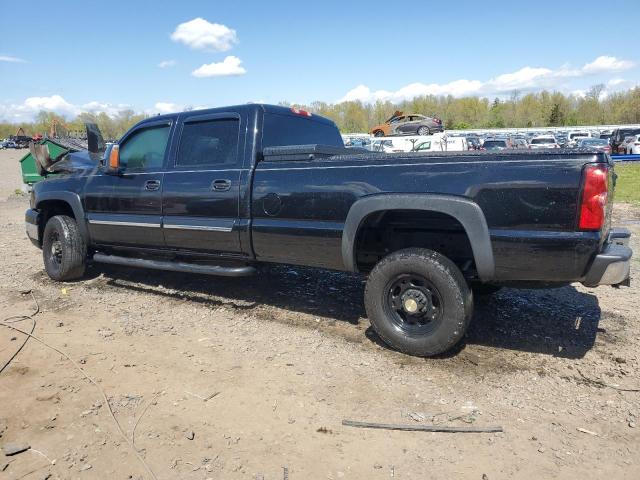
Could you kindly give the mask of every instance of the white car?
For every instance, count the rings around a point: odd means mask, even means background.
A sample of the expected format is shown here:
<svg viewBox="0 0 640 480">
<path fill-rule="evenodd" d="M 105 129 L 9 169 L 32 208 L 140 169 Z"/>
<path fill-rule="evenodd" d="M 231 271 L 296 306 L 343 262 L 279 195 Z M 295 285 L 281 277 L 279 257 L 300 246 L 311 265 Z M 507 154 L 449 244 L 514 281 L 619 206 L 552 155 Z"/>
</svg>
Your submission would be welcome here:
<svg viewBox="0 0 640 480">
<path fill-rule="evenodd" d="M 630 136 L 625 136 L 622 142 L 618 145 L 617 150 L 615 153 L 620 154 L 626 154 L 629 148 L 629 144 L 633 143 L 633 142 L 636 137 L 635 135 L 628 135 Z"/>
<path fill-rule="evenodd" d="M 626 147 L 625 146 L 626 150 L 625 153 L 629 155 L 633 154 L 635 155 L 640 154 L 640 135 L 636 135 L 631 137 L 630 136 L 630 141 L 625 143 Z"/>
<path fill-rule="evenodd" d="M 371 150 L 375 152 L 392 153 L 410 152 L 413 148 L 413 143 L 406 137 L 373 137 L 371 143 Z"/>
<path fill-rule="evenodd" d="M 549 149 L 560 148 L 554 136 L 538 136 L 532 138 L 529 143 L 529 149 Z"/>
<path fill-rule="evenodd" d="M 573 131 L 568 134 L 567 139 L 567 146 L 572 147 L 576 146 L 580 138 L 590 138 L 592 137 L 591 132 L 587 131 Z"/>
<path fill-rule="evenodd" d="M 391 137 L 372 137 L 371 151 L 390 153 L 394 153 L 418 151 L 451 151 L 462 150 L 462 146 L 457 145 L 463 142 L 454 140 L 450 149 L 448 144 L 450 139 L 447 139 L 445 135 L 441 133 L 437 133 L 429 136 L 413 136 Z M 466 149 L 466 139 L 464 139 L 464 145 Z"/>
</svg>

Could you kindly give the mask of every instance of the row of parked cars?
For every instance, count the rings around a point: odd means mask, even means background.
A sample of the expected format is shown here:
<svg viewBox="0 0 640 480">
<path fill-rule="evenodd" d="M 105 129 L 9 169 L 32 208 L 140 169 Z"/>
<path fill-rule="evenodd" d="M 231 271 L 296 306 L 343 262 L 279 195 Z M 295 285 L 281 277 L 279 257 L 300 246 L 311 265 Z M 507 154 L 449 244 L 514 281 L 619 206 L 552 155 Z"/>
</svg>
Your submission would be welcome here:
<svg viewBox="0 0 640 480">
<path fill-rule="evenodd" d="M 28 148 L 30 142 L 34 140 L 32 137 L 21 135 L 16 136 L 12 136 L 3 140 L 0 140 L 0 149 L 15 149 Z"/>
<path fill-rule="evenodd" d="M 539 149 L 582 148 L 591 148 L 614 154 L 640 154 L 640 128 L 621 128 L 614 130 L 586 130 L 545 131 L 505 134 L 498 134 L 486 132 L 473 133 L 439 132 L 428 135 L 417 135 L 415 131 L 405 134 L 397 129 L 393 135 L 365 134 L 344 136 L 346 147 L 359 148 L 386 153 L 420 151 L 448 151 L 526 149 L 535 150 Z"/>
</svg>

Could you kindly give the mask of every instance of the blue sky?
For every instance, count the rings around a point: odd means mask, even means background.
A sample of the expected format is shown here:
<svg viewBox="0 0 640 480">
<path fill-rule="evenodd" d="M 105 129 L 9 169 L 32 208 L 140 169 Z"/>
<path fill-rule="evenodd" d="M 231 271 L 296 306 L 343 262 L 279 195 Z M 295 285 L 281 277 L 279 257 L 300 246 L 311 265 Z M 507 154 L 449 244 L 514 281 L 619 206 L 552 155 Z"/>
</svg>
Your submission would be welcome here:
<svg viewBox="0 0 640 480">
<path fill-rule="evenodd" d="M 113 112 L 126 107 L 151 113 L 198 106 L 217 106 L 255 101 L 274 103 L 283 100 L 294 102 L 391 99 L 398 100 L 425 93 L 486 96 L 507 95 L 515 89 L 522 92 L 552 89 L 579 94 L 598 82 L 606 84 L 606 93 L 640 84 L 640 56 L 636 29 L 610 24 L 628 12 L 634 26 L 638 1 L 520 2 L 469 1 L 396 3 L 376 1 L 188 1 L 56 1 L 30 1 L 27 15 L 3 15 L 0 19 L 0 120 L 29 120 L 40 109 L 52 110 L 70 117 L 82 109 Z"/>
</svg>

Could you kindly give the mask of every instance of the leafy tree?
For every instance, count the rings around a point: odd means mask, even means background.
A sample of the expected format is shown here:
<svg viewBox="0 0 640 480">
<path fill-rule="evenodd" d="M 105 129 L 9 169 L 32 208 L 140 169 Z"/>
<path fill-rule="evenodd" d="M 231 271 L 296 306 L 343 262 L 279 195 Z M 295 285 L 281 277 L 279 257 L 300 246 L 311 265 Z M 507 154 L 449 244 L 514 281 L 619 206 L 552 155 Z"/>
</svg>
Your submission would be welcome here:
<svg viewBox="0 0 640 480">
<path fill-rule="evenodd" d="M 357 101 L 337 103 L 315 102 L 308 105 L 295 106 L 332 119 L 344 133 L 371 131 L 372 127 L 385 121 L 396 111 L 421 114 L 431 116 L 436 115 L 443 119 L 447 128 L 480 128 L 568 126 L 605 124 L 640 124 L 640 87 L 605 95 L 606 90 L 602 84 L 592 86 L 584 96 L 566 95 L 562 93 L 546 91 L 522 95 L 516 91 L 505 100 L 473 97 L 455 98 L 451 96 L 419 96 L 407 101 L 393 102 L 379 100 L 373 103 L 365 103 Z M 29 135 L 49 133 L 53 123 L 59 135 L 84 135 L 84 122 L 89 121 L 98 124 L 106 140 L 118 140 L 129 128 L 147 116 L 130 110 L 124 110 L 114 114 L 84 112 L 71 120 L 51 112 L 40 111 L 32 123 L 0 122 L 0 139 L 14 134 L 21 126 Z M 291 103 L 284 101 L 280 105 L 290 107 Z"/>
<path fill-rule="evenodd" d="M 547 122 L 549 126 L 559 126 L 564 125 L 564 113 L 560 110 L 560 106 L 558 103 L 554 103 Z"/>
</svg>

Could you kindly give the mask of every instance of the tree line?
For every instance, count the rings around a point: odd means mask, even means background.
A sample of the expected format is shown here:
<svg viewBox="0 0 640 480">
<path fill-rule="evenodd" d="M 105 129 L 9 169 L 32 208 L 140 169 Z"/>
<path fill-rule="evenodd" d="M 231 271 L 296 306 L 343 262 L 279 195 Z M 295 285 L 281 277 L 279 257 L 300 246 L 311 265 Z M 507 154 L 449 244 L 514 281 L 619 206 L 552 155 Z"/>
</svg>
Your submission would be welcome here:
<svg viewBox="0 0 640 480">
<path fill-rule="evenodd" d="M 85 112 L 81 113 L 71 120 L 52 112 L 40 111 L 33 122 L 11 123 L 0 123 L 0 138 L 6 138 L 17 133 L 18 129 L 22 128 L 26 135 L 34 136 L 38 134 L 42 135 L 64 137 L 83 137 L 86 133 L 85 122 L 97 123 L 105 140 L 116 140 L 135 124 L 148 117 L 148 115 L 134 112 L 132 109 L 123 110 L 112 116 L 104 112 L 97 113 Z"/>
<path fill-rule="evenodd" d="M 396 111 L 437 116 L 443 120 L 446 129 L 535 127 L 613 124 L 640 124 L 640 86 L 629 90 L 603 95 L 605 85 L 594 85 L 584 96 L 568 95 L 558 92 L 521 93 L 515 90 L 508 98 L 498 98 L 492 99 L 475 97 L 431 96 L 421 96 L 401 102 L 379 101 L 372 103 L 352 101 L 338 103 L 314 102 L 308 105 L 281 102 L 281 105 L 292 105 L 332 119 L 343 133 L 368 132 L 373 126 L 385 121 Z M 130 110 L 124 110 L 111 117 L 103 112 L 98 114 L 85 112 L 70 120 L 51 112 L 40 111 L 33 123 L 0 123 L 0 139 L 15 134 L 20 126 L 29 135 L 55 133 L 59 136 L 83 135 L 85 121 L 97 123 L 106 140 L 116 140 L 136 123 L 149 116 Z M 55 124 L 55 132 L 51 130 Z"/>
<path fill-rule="evenodd" d="M 456 98 L 451 96 L 422 96 L 396 103 L 379 101 L 370 104 L 356 101 L 333 104 L 321 102 L 295 106 L 332 119 L 343 133 L 368 132 L 372 127 L 385 121 L 396 111 L 421 114 L 431 116 L 435 115 L 442 119 L 446 129 L 495 128 L 511 128 L 590 125 L 617 124 L 640 124 L 640 87 L 603 96 L 604 85 L 595 85 L 584 96 L 568 95 L 558 92 L 543 91 L 538 93 L 521 94 L 515 90 L 507 99 L 493 99 L 473 97 Z"/>
</svg>

